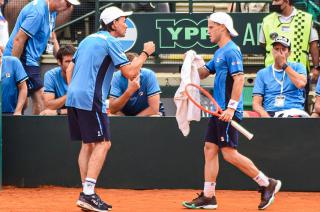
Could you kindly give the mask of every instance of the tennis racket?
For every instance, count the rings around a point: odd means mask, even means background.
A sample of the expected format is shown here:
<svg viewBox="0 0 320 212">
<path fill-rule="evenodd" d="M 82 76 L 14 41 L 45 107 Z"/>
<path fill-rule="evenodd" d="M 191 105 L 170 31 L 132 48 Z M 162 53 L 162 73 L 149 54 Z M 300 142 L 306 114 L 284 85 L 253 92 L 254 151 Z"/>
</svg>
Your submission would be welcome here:
<svg viewBox="0 0 320 212">
<path fill-rule="evenodd" d="M 185 93 L 190 101 L 203 111 L 209 114 L 219 117 L 222 113 L 223 112 L 221 108 L 217 103 L 214 98 L 210 95 L 210 93 L 200 86 L 196 84 L 192 83 L 190 83 L 186 85 L 185 89 Z M 213 111 L 201 105 L 200 103 L 193 99 L 188 90 L 188 87 L 193 87 L 197 89 L 205 96 L 209 99 L 215 108 L 217 110 Z M 247 130 L 242 126 L 240 124 L 233 120 L 230 121 L 231 125 L 246 137 L 250 140 L 252 139 L 254 135 Z"/>
</svg>

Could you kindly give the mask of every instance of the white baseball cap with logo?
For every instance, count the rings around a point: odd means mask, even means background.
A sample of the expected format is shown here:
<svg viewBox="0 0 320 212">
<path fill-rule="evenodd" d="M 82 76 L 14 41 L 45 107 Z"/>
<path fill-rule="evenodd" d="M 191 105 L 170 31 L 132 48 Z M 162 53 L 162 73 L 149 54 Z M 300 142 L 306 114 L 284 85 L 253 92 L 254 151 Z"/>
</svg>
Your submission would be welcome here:
<svg viewBox="0 0 320 212">
<path fill-rule="evenodd" d="M 133 12 L 131 11 L 125 12 L 117 7 L 111 6 L 113 7 L 109 7 L 105 9 L 104 9 L 100 16 L 100 20 L 102 20 L 106 25 L 110 23 L 114 20 L 120 17 L 125 17 L 130 16 Z"/>
<path fill-rule="evenodd" d="M 80 2 L 77 0 L 67 0 L 70 4 L 75 5 L 80 5 Z"/>
<path fill-rule="evenodd" d="M 210 20 L 219 24 L 223 24 L 228 30 L 231 36 L 235 37 L 238 36 L 238 32 L 234 29 L 233 22 L 231 16 L 224 12 L 215 12 L 210 15 L 209 20 Z"/>
</svg>

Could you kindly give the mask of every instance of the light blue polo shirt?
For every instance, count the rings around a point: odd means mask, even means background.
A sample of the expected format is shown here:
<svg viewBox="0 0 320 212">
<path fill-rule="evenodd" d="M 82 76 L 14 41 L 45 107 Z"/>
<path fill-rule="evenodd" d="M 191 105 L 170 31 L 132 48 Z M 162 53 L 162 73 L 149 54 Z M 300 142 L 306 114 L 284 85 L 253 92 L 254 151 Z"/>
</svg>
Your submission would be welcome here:
<svg viewBox="0 0 320 212">
<path fill-rule="evenodd" d="M 59 98 L 63 96 L 67 93 L 68 86 L 65 80 L 62 75 L 62 72 L 61 67 L 57 67 L 55 68 L 50 70 L 45 73 L 44 78 L 44 92 L 50 93 L 54 93 L 55 94 L 55 98 Z"/>
<path fill-rule="evenodd" d="M 5 113 L 14 113 L 17 103 L 19 91 L 17 86 L 21 83 L 28 79 L 28 77 L 21 63 L 16 57 L 8 56 L 3 56 L 2 59 L 2 70 L 1 74 L 2 94 L 2 112 Z"/>
<path fill-rule="evenodd" d="M 317 83 L 316 88 L 315 92 L 316 90 L 316 95 L 319 96 L 320 96 L 320 78 L 319 76 Z"/>
<path fill-rule="evenodd" d="M 213 95 L 218 104 L 222 110 L 226 109 L 230 99 L 231 99 L 231 95 L 233 86 L 233 78 L 232 76 L 239 73 L 243 73 L 243 64 L 242 55 L 240 49 L 233 41 L 229 41 L 229 42 L 215 52 L 214 57 L 204 66 L 209 70 L 210 74 L 216 74 L 214 82 Z M 242 119 L 243 109 L 243 101 L 242 94 L 235 114 L 236 118 Z"/>
<path fill-rule="evenodd" d="M 26 44 L 20 59 L 22 63 L 28 66 L 39 66 L 38 62 L 39 62 L 41 56 L 45 50 L 51 33 L 50 28 L 50 23 L 52 26 L 52 30 L 55 26 L 55 20 L 57 15 L 56 11 L 50 14 L 48 6 L 45 0 L 34 0 L 26 5 L 21 11 L 18 17 L 14 28 L 11 34 L 8 42 L 4 51 L 4 55 L 8 56 L 12 55 L 13 42 L 16 35 L 20 29 L 24 31 L 28 36 L 29 38 L 26 42 Z"/>
<path fill-rule="evenodd" d="M 253 95 L 262 96 L 263 98 L 263 106 L 266 111 L 270 112 L 274 112 L 293 108 L 298 109 L 304 110 L 305 94 L 305 89 L 299 89 L 294 85 L 286 73 L 284 76 L 283 89 L 283 94 L 285 97 L 284 105 L 280 107 L 275 107 L 275 98 L 280 94 L 281 86 L 276 80 L 273 75 L 272 66 L 271 65 L 259 71 L 258 72 L 255 81 L 253 91 Z M 306 68 L 300 63 L 287 62 L 289 66 L 298 73 L 306 76 L 307 74 Z M 283 70 L 280 72 L 275 71 L 275 77 L 282 82 L 284 73 Z"/>
<path fill-rule="evenodd" d="M 118 40 L 106 31 L 100 31 L 85 38 L 80 44 L 73 58 L 75 65 L 72 76 L 71 82 L 68 89 L 67 95 L 66 106 L 89 111 L 94 111 L 106 113 L 106 100 L 108 96 L 113 74 L 116 69 L 129 63 L 129 62 Z"/>
<path fill-rule="evenodd" d="M 142 68 L 140 74 L 140 88 L 131 96 L 129 100 L 122 109 L 121 112 L 128 116 L 134 116 L 136 115 L 145 109 L 149 107 L 148 101 L 148 97 L 161 93 L 160 89 L 155 73 L 151 70 L 146 68 Z M 127 89 L 128 85 L 128 79 L 124 77 L 121 73 L 121 71 L 117 71 L 114 75 L 112 82 L 110 96 L 116 98 L 120 97 Z M 164 110 L 162 106 L 159 111 Z"/>
</svg>

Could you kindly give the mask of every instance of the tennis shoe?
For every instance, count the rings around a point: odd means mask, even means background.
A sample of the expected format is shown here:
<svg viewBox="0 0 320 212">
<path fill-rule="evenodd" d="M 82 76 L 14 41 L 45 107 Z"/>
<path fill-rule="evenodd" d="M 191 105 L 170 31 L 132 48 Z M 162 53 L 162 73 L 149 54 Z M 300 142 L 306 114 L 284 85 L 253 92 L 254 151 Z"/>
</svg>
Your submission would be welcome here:
<svg viewBox="0 0 320 212">
<path fill-rule="evenodd" d="M 280 190 L 281 186 L 281 182 L 280 180 L 276 180 L 271 178 L 269 178 L 269 185 L 266 187 L 260 187 L 259 191 L 261 194 L 261 201 L 259 205 L 258 204 L 258 209 L 263 210 L 265 209 L 272 204 L 275 198 L 275 194 Z"/>
<path fill-rule="evenodd" d="M 101 212 L 106 212 L 111 210 L 113 206 L 109 205 L 103 201 L 102 200 L 97 194 L 87 195 L 86 195 L 82 192 L 81 192 L 78 200 L 76 203 L 81 209 L 85 210 Z"/>
<path fill-rule="evenodd" d="M 203 192 L 202 191 L 199 195 L 198 193 L 198 197 L 197 197 L 190 202 L 183 202 L 182 205 L 187 208 L 192 209 L 216 209 L 218 207 L 216 199 L 216 197 L 215 196 L 211 197 L 213 198 L 205 197 Z"/>
</svg>

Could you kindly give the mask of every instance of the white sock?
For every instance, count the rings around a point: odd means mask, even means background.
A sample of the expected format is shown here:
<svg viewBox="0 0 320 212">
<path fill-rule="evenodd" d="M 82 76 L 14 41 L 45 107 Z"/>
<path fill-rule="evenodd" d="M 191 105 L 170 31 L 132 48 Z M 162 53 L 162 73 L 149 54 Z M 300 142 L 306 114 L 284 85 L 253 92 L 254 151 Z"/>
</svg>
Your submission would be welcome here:
<svg viewBox="0 0 320 212">
<path fill-rule="evenodd" d="M 267 187 L 269 184 L 269 179 L 264 173 L 260 171 L 258 175 L 252 179 L 254 180 L 254 181 L 258 183 L 259 186 Z"/>
<path fill-rule="evenodd" d="M 207 197 L 211 198 L 211 197 L 215 196 L 215 189 L 216 183 L 214 182 L 205 182 L 204 185 L 204 196 Z"/>
<path fill-rule="evenodd" d="M 84 183 L 83 190 L 84 194 L 86 195 L 90 195 L 94 194 L 94 190 L 96 182 L 96 180 L 92 178 L 86 178 Z"/>
</svg>

